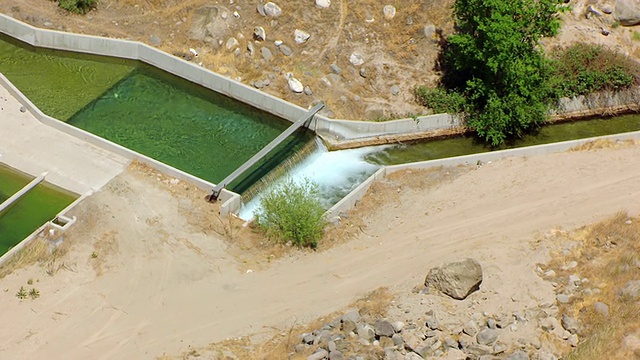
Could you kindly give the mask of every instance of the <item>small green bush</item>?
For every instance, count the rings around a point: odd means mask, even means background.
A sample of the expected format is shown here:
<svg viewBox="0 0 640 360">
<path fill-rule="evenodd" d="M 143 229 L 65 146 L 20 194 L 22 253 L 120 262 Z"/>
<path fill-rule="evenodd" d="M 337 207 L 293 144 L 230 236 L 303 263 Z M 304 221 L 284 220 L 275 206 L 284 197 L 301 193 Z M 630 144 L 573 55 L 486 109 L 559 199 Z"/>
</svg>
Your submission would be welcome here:
<svg viewBox="0 0 640 360">
<path fill-rule="evenodd" d="M 553 52 L 551 63 L 553 70 L 553 75 L 551 79 L 551 85 L 556 95 L 570 97 L 580 95 L 585 95 L 592 92 L 603 90 L 617 90 L 640 84 L 640 73 L 637 63 L 624 55 L 600 46 L 583 43 L 579 43 L 564 49 L 557 49 Z"/>
<path fill-rule="evenodd" d="M 440 87 L 436 88 L 428 88 L 425 86 L 420 86 L 415 89 L 415 93 L 416 101 L 422 105 L 432 109 L 436 113 L 459 113 L 464 111 L 466 101 L 464 96 L 454 91 L 448 91 Z"/>
<path fill-rule="evenodd" d="M 303 183 L 296 183 L 291 179 L 287 179 L 281 184 L 267 191 L 260 200 L 261 209 L 255 214 L 257 224 L 263 229 L 268 237 L 284 242 L 290 241 L 298 246 L 316 248 L 318 241 L 323 237 L 323 230 L 326 223 L 324 216 L 325 210 L 320 200 L 318 185 L 306 179 Z"/>
<path fill-rule="evenodd" d="M 97 3 L 97 0 L 58 0 L 59 7 L 73 13 L 84 14 L 86 13 L 95 7 Z"/>
</svg>

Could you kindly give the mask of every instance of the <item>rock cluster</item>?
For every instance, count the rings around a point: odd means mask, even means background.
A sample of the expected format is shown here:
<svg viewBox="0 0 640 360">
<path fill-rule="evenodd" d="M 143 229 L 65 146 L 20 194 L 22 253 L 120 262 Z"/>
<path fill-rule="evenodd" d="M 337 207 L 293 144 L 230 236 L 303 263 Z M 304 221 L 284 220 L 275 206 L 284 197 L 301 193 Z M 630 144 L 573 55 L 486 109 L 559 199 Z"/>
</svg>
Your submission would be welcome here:
<svg viewBox="0 0 640 360">
<path fill-rule="evenodd" d="M 557 360 L 557 348 L 553 339 L 566 347 L 577 346 L 580 341 L 581 325 L 577 319 L 567 314 L 561 314 L 557 304 L 549 302 L 530 307 L 523 305 L 521 311 L 492 314 L 486 311 L 452 313 L 448 306 L 436 306 L 434 302 L 426 300 L 436 298 L 452 304 L 466 303 L 472 308 L 479 303 L 478 298 L 486 296 L 481 293 L 474 295 L 483 279 L 482 267 L 477 260 L 467 259 L 446 264 L 430 270 L 426 282 L 429 287 L 414 290 L 413 298 L 405 298 L 405 303 L 394 304 L 386 317 L 375 317 L 363 315 L 356 309 L 349 310 L 316 330 L 301 335 L 295 351 L 299 353 L 312 353 L 306 359 L 349 359 L 353 360 L 379 358 L 392 360 L 443 359 L 471 359 L 488 360 L 495 359 L 522 360 L 526 359 Z M 556 283 L 558 293 L 583 291 L 588 280 L 574 275 L 568 277 L 562 286 Z M 538 275 L 550 281 L 556 280 L 555 273 L 537 268 Z M 608 306 L 603 303 L 596 303 L 595 310 L 604 316 L 608 315 Z M 632 289 L 635 284 L 630 284 L 625 290 Z M 565 268 L 576 267 L 570 263 Z"/>
</svg>

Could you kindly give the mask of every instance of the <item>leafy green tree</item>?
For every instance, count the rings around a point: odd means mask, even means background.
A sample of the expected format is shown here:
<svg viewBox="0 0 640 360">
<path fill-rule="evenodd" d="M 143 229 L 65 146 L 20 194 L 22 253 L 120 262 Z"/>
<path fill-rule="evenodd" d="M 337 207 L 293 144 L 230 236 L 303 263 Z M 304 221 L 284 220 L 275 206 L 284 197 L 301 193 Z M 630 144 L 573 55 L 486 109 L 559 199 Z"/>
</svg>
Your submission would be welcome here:
<svg viewBox="0 0 640 360">
<path fill-rule="evenodd" d="M 479 136 L 494 145 L 499 145 L 510 137 L 521 137 L 525 131 L 536 127 L 545 121 L 551 92 L 547 81 L 552 71 L 540 48 L 539 42 L 542 37 L 555 35 L 559 28 L 558 12 L 562 9 L 563 0 L 455 0 L 454 11 L 457 33 L 449 37 L 444 54 L 446 73 L 443 81 L 446 87 L 451 88 L 466 96 L 468 108 L 467 126 L 475 130 Z"/>
<path fill-rule="evenodd" d="M 95 7 L 97 3 L 97 0 L 58 0 L 59 7 L 71 12 L 82 14 L 84 14 Z"/>
<path fill-rule="evenodd" d="M 325 210 L 320 199 L 318 185 L 307 179 L 300 184 L 289 178 L 279 185 L 266 191 L 260 201 L 260 209 L 255 214 L 257 223 L 265 232 L 268 237 L 277 239 L 283 242 L 290 241 L 299 246 L 316 248 L 318 241 L 322 238 L 326 222 L 324 216 Z"/>
</svg>

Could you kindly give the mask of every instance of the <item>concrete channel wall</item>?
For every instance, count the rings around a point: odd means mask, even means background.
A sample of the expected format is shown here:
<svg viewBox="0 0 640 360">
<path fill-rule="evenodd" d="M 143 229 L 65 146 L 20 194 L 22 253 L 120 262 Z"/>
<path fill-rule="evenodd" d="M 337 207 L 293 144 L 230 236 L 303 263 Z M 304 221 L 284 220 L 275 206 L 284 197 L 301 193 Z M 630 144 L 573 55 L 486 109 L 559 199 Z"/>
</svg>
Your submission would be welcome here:
<svg viewBox="0 0 640 360">
<path fill-rule="evenodd" d="M 364 196 L 372 184 L 388 175 L 398 171 L 411 169 L 422 170 L 440 167 L 449 167 L 461 165 L 474 165 L 480 162 L 494 161 L 506 158 L 513 157 L 531 156 L 563 152 L 577 147 L 586 143 L 598 140 L 620 141 L 629 140 L 640 140 L 640 131 L 611 135 L 547 144 L 483 153 L 419 162 L 397 165 L 385 166 L 380 169 L 326 212 L 327 219 L 332 219 L 351 210 Z"/>
</svg>

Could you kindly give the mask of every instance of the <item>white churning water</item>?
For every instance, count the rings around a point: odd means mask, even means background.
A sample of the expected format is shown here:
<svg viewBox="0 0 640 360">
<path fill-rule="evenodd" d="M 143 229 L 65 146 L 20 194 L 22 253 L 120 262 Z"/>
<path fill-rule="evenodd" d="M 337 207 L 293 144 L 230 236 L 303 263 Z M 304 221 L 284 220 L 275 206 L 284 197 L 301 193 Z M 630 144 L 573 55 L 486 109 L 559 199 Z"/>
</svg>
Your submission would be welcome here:
<svg viewBox="0 0 640 360">
<path fill-rule="evenodd" d="M 273 183 L 270 187 L 276 186 L 287 178 L 291 178 L 296 182 L 301 182 L 308 179 L 318 184 L 320 189 L 320 196 L 324 205 L 327 209 L 340 200 L 380 167 L 365 161 L 365 157 L 369 154 L 381 151 L 384 147 L 380 146 L 334 151 L 329 152 L 318 140 L 318 149 L 294 167 L 285 175 Z M 239 215 L 242 219 L 251 220 L 260 203 L 261 194 L 258 194 L 240 209 Z"/>
</svg>

